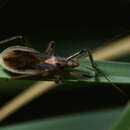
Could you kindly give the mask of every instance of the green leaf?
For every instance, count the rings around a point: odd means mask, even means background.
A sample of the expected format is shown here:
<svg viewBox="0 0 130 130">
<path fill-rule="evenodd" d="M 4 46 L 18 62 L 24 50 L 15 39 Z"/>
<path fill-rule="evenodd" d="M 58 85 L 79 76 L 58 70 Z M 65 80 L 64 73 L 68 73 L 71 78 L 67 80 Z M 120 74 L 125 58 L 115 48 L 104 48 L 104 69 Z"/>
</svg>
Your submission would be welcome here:
<svg viewBox="0 0 130 130">
<path fill-rule="evenodd" d="M 111 126 L 116 119 L 117 119 L 120 114 L 122 110 L 120 109 L 117 109 L 113 110 L 109 110 L 96 112 L 86 113 L 75 114 L 67 116 L 58 117 L 50 119 L 45 120 L 41 120 L 33 121 L 28 123 L 24 123 L 17 125 L 9 126 L 1 128 L 0 129 L 1 130 L 45 130 L 65 130 L 106 130 L 111 127 Z"/>
<path fill-rule="evenodd" d="M 110 82 L 111 81 L 112 84 L 113 83 L 126 84 L 128 83 L 129 85 L 130 81 L 130 63 L 121 62 L 117 62 L 103 61 L 96 61 L 96 63 L 98 70 L 100 70 L 102 72 L 99 76 L 98 79 L 99 77 L 99 82 L 102 83 L 110 83 Z M 83 72 L 88 73 L 87 69 L 84 67 L 82 67 L 88 65 L 88 61 L 84 60 L 81 61 L 81 66 L 75 69 L 78 71 L 79 71 Z M 81 79 L 84 81 L 91 82 L 95 82 L 95 78 L 91 78 L 93 79 Z M 107 77 L 108 78 L 106 79 L 105 77 Z M 108 80 L 107 80 L 108 79 L 110 80 L 109 82 Z M 90 64 L 89 67 L 91 67 Z M 104 78 L 104 74 L 105 76 Z"/>
<path fill-rule="evenodd" d="M 125 109 L 124 110 L 124 111 L 119 119 L 118 119 L 110 130 L 130 130 L 130 102 L 129 102 Z"/>
<path fill-rule="evenodd" d="M 128 84 L 130 83 L 130 63 L 119 62 L 101 61 L 96 61 L 97 68 L 102 72 L 98 77 L 99 80 L 97 81 L 96 82 L 95 78 L 75 78 L 71 77 L 68 75 L 65 76 L 65 81 L 68 82 L 95 82 L 106 83 L 110 83 L 111 80 L 111 83 Z M 84 74 L 88 74 L 93 71 L 92 70 L 87 68 L 87 67 L 91 67 L 88 61 L 84 59 L 80 60 L 80 67 L 75 68 L 69 71 L 74 71 L 79 72 Z M 2 68 L 0 68 L 0 79 L 9 79 L 12 75 L 13 74 L 9 73 Z M 38 78 L 32 78 L 30 79 L 37 80 L 53 80 L 53 78 L 47 77 L 40 77 Z M 105 75 L 110 81 L 107 80 L 104 76 Z M 63 75 L 65 75 L 64 73 Z"/>
</svg>

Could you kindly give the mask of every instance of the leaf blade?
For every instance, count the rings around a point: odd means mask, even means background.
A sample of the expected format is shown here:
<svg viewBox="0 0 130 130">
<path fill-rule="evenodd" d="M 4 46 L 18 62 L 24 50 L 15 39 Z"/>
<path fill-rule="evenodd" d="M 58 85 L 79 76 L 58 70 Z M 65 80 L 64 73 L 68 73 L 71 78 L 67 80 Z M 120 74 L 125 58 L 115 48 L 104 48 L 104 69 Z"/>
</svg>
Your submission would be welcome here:
<svg viewBox="0 0 130 130">
<path fill-rule="evenodd" d="M 97 61 L 95 62 L 97 65 L 98 69 L 99 69 L 110 79 L 111 83 L 128 84 L 130 84 L 130 63 L 120 62 L 101 61 Z M 87 60 L 83 59 L 84 60 L 80 60 L 80 67 L 75 68 L 70 70 L 71 71 L 75 71 L 83 73 L 88 73 L 92 70 L 87 69 L 87 66 L 90 67 L 89 62 Z M 74 78 L 67 75 L 67 78 L 65 78 L 66 83 L 67 82 L 96 82 L 94 78 L 86 79 L 88 78 L 82 78 L 84 79 L 78 78 Z M 1 67 L 0 68 L 0 79 L 8 79 L 10 78 L 12 74 L 11 74 L 6 71 Z M 109 81 L 105 79 L 103 75 L 101 76 L 99 76 L 99 82 L 102 83 L 110 83 Z M 30 79 L 35 80 L 51 80 L 51 78 L 45 77 L 39 78 L 39 77 L 37 78 L 29 78 L 30 81 Z M 86 65 L 86 69 L 85 67 Z"/>
</svg>

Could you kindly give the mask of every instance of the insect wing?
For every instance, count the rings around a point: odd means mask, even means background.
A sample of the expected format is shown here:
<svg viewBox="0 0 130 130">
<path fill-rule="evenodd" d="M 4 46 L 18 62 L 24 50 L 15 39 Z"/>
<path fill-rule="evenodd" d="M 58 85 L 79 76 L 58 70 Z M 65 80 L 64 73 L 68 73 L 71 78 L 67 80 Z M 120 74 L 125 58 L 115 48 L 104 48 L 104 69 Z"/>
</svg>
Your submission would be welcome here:
<svg viewBox="0 0 130 130">
<path fill-rule="evenodd" d="M 48 68 L 52 68 L 50 66 L 45 64 L 44 66 L 44 62 L 47 58 L 47 55 L 41 54 L 40 52 L 30 49 L 32 48 L 22 47 L 11 47 L 9 48 L 8 48 L 1 53 L 1 65 L 8 70 L 14 72 L 16 71 L 17 72 L 19 71 L 20 73 L 24 72 L 23 73 L 27 71 L 28 70 L 32 70 L 34 71 L 39 69 L 39 70 Z"/>
</svg>

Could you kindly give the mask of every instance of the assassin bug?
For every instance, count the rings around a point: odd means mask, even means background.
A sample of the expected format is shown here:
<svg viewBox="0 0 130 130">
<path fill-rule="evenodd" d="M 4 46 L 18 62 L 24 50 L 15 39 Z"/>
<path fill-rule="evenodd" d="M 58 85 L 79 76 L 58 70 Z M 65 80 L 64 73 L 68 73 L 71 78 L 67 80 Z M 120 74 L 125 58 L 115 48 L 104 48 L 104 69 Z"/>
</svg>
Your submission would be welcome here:
<svg viewBox="0 0 130 130">
<path fill-rule="evenodd" d="M 78 78 L 93 78 L 98 79 L 98 75 L 100 74 L 105 77 L 104 78 L 110 82 L 111 82 L 109 78 L 100 70 L 99 70 L 94 62 L 92 55 L 90 51 L 86 49 L 81 50 L 78 52 L 66 58 L 58 57 L 60 56 L 55 56 L 55 42 L 53 41 L 51 41 L 48 45 L 47 49 L 45 50 L 44 54 L 32 48 L 24 46 L 13 46 L 9 47 L 0 53 L 0 66 L 1 66 L 6 70 L 12 73 L 17 74 L 17 76 L 13 76 L 9 79 L 17 79 L 30 77 L 37 76 L 45 77 L 50 76 L 55 78 L 57 83 L 63 83 L 63 78 L 61 75 L 65 73 L 68 75 Z M 91 72 L 86 74 L 79 72 L 75 71 L 71 71 L 71 67 L 72 68 L 80 66 L 79 62 L 72 59 L 76 58 L 85 53 L 87 53 L 91 67 L 92 68 L 85 67 L 92 70 Z M 18 39 L 24 41 L 24 43 L 30 45 L 26 39 L 23 36 L 19 35 L 20 36 L 15 36 L 2 41 L 0 41 L 0 45 L 6 43 L 10 41 L 16 40 Z M 127 96 L 127 94 L 117 86 L 115 84 L 111 83 L 114 88 L 115 88 L 121 93 L 126 96 Z"/>
<path fill-rule="evenodd" d="M 91 54 L 89 50 L 85 49 L 82 50 L 72 55 L 67 58 L 63 58 L 56 56 L 55 55 L 55 42 L 53 41 L 51 41 L 46 49 L 44 54 L 43 54 L 36 50 L 35 49 L 24 46 L 13 46 L 9 47 L 2 52 L 1 51 L 0 58 L 0 65 L 6 70 L 13 73 L 18 74 L 17 76 L 12 76 L 11 79 L 17 79 L 30 77 L 35 76 L 41 76 L 45 77 L 50 75 L 56 78 L 56 82 L 57 80 L 59 83 L 63 82 L 63 79 L 60 74 L 65 72 L 74 77 L 87 78 L 91 78 L 96 76 L 96 73 L 93 59 Z M 84 74 L 77 72 L 71 72 L 70 69 L 71 68 L 77 67 L 81 65 L 76 61 L 72 60 L 80 55 L 85 54 L 83 53 L 87 53 L 90 60 L 91 65 L 93 69 L 93 71 L 92 72 L 88 74 Z M 7 39 L 0 42 L 0 44 L 3 44 L 10 41 L 19 39 L 25 41 L 26 41 L 23 36 L 16 36 Z"/>
</svg>

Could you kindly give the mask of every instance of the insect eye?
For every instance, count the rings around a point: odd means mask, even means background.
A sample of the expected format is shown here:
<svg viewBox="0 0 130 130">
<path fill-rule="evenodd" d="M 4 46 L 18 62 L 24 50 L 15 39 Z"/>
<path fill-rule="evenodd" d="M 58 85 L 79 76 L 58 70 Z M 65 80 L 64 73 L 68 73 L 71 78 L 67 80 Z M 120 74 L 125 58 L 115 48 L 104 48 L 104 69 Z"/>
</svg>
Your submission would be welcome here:
<svg viewBox="0 0 130 130">
<path fill-rule="evenodd" d="M 71 66 L 72 65 L 72 61 L 70 61 L 67 63 Z"/>
</svg>

